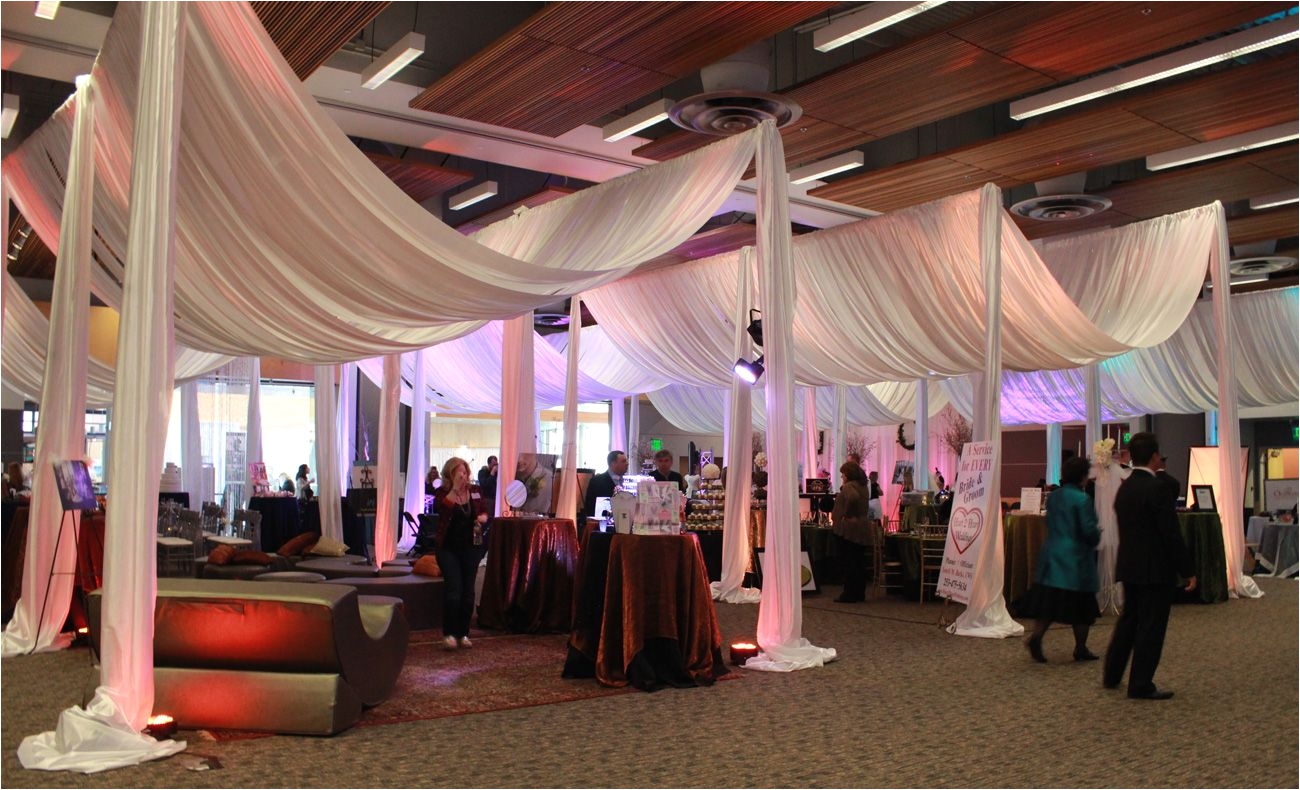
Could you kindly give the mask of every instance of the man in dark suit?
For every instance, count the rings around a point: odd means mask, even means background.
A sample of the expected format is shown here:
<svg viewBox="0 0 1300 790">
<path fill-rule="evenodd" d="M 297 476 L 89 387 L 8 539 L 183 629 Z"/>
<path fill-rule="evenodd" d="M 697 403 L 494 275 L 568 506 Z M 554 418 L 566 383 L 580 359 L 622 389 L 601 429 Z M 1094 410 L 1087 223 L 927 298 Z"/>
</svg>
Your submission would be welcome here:
<svg viewBox="0 0 1300 790">
<path fill-rule="evenodd" d="M 1115 578 L 1124 584 L 1125 602 L 1123 612 L 1115 627 L 1105 659 L 1103 681 L 1105 688 L 1118 688 L 1131 653 L 1132 661 L 1127 690 L 1129 698 L 1161 700 L 1171 698 L 1174 692 L 1158 690 L 1153 680 L 1161 655 L 1170 610 L 1181 578 L 1186 579 L 1184 590 L 1191 591 L 1197 586 L 1189 554 L 1183 541 L 1176 515 L 1173 492 L 1156 474 L 1159 462 L 1158 442 L 1154 434 L 1145 432 L 1132 435 L 1129 448 L 1134 465 L 1132 474 L 1119 486 L 1114 505 L 1120 534 Z"/>
<path fill-rule="evenodd" d="M 596 499 L 600 497 L 611 497 L 621 484 L 623 476 L 627 473 L 629 463 L 627 455 L 623 451 L 613 450 L 607 456 L 607 470 L 592 477 L 587 486 L 581 517 L 598 517 L 602 515 L 594 512 Z"/>
<path fill-rule="evenodd" d="M 665 449 L 655 453 L 654 457 L 655 469 L 651 472 L 651 476 L 654 480 L 662 482 L 675 482 L 683 493 L 687 490 L 686 482 L 681 474 L 671 468 L 673 460 L 672 453 Z"/>
</svg>

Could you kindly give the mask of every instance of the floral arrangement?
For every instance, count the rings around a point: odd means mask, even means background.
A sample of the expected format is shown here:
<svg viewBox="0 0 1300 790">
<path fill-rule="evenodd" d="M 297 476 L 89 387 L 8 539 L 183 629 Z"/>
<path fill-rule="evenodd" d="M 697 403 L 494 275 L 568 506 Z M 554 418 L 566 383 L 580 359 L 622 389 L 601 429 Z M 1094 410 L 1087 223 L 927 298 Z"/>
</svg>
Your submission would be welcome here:
<svg viewBox="0 0 1300 790">
<path fill-rule="evenodd" d="M 899 424 L 897 431 L 897 443 L 905 449 L 910 451 L 915 449 L 915 442 L 909 443 L 906 438 L 905 433 L 906 422 Z"/>
<path fill-rule="evenodd" d="M 758 452 L 754 457 L 754 467 L 759 470 L 765 470 L 768 464 L 768 461 L 765 452 Z"/>
<path fill-rule="evenodd" d="M 1093 464 L 1099 467 L 1108 467 L 1112 462 L 1115 439 L 1108 437 L 1093 443 L 1091 456 Z"/>
</svg>

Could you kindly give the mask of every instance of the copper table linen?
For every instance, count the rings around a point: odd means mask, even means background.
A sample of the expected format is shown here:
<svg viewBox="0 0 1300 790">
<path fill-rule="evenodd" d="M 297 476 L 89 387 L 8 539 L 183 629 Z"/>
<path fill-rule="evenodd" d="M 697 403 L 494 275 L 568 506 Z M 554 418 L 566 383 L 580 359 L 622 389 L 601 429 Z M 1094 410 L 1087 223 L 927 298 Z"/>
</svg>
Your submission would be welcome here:
<svg viewBox="0 0 1300 790">
<path fill-rule="evenodd" d="M 1032 586 L 1040 552 L 1047 535 L 1046 516 L 1039 514 L 1018 514 L 1004 517 L 1004 573 L 1003 592 L 1006 603 L 1014 610 L 1015 604 Z"/>
<path fill-rule="evenodd" d="M 699 543 L 693 535 L 632 535 L 595 533 L 588 536 L 579 572 L 579 593 L 575 600 L 575 626 L 570 639 L 570 655 L 563 674 L 567 677 L 594 677 L 604 686 L 621 687 L 630 684 L 647 691 L 666 686 L 708 685 L 727 672 L 721 653 L 721 638 Z"/>
<path fill-rule="evenodd" d="M 483 628 L 525 633 L 568 632 L 571 628 L 571 608 L 578 557 L 577 533 L 573 521 L 565 519 L 503 518 L 494 519 L 489 530 L 487 562 L 478 612 L 478 625 Z"/>
</svg>

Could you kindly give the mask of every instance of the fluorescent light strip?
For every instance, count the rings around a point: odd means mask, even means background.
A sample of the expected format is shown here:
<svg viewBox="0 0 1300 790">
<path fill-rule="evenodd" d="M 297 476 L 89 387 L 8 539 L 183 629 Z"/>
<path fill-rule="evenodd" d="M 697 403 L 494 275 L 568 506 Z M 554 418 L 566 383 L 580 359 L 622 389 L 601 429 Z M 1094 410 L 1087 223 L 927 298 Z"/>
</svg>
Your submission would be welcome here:
<svg viewBox="0 0 1300 790">
<path fill-rule="evenodd" d="M 407 34 L 361 72 L 362 87 L 373 90 L 379 87 L 425 51 L 425 35 L 412 32 Z"/>
<path fill-rule="evenodd" d="M 864 156 L 862 151 L 851 151 L 789 171 L 790 184 L 803 184 L 825 176 L 861 167 L 864 163 Z"/>
<path fill-rule="evenodd" d="M 670 99 L 660 99 L 645 106 L 616 121 L 606 125 L 602 128 L 603 141 L 610 142 L 620 140 L 637 132 L 667 119 L 673 103 Z"/>
<path fill-rule="evenodd" d="M 56 0 L 51 1 L 47 0 L 43 0 L 35 3 L 35 9 L 34 14 L 36 17 L 48 20 L 53 20 L 57 13 L 60 3 Z"/>
<path fill-rule="evenodd" d="M 18 116 L 19 108 L 19 96 L 15 94 L 4 93 L 2 99 L 2 111 L 0 111 L 0 137 L 8 138 L 12 130 Z"/>
<path fill-rule="evenodd" d="M 475 186 L 451 196 L 448 205 L 451 210 L 459 210 L 497 195 L 498 185 L 496 181 L 485 181 Z"/>
<path fill-rule="evenodd" d="M 1282 206 L 1300 201 L 1300 188 L 1292 188 L 1292 189 L 1266 195 L 1250 199 L 1249 204 L 1250 209 L 1254 210 L 1258 210 Z"/>
<path fill-rule="evenodd" d="M 1146 169 L 1155 171 L 1263 147 L 1300 138 L 1300 123 L 1293 121 L 1282 124 L 1199 144 L 1151 155 L 1146 158 Z"/>
<path fill-rule="evenodd" d="M 921 13 L 942 4 L 944 0 L 932 0 L 928 2 L 900 2 L 884 1 L 871 3 L 859 11 L 844 16 L 813 32 L 814 48 L 822 52 L 826 52 Z"/>
<path fill-rule="evenodd" d="M 1091 78 L 1012 102 L 1010 106 L 1010 118 L 1021 120 L 1167 78 L 1300 37 L 1300 28 L 1293 17 L 1288 17 Z"/>
</svg>

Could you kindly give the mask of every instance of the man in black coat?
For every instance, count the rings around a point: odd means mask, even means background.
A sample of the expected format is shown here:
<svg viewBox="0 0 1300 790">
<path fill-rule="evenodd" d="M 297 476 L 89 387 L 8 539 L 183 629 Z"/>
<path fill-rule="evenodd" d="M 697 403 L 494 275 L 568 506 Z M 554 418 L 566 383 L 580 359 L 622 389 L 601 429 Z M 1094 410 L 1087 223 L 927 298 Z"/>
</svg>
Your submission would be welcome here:
<svg viewBox="0 0 1300 790">
<path fill-rule="evenodd" d="M 627 473 L 629 463 L 627 455 L 623 451 L 613 450 L 607 456 L 607 470 L 592 477 L 587 486 L 582 511 L 581 518 L 592 517 L 598 517 L 602 514 L 594 513 L 596 500 L 600 497 L 611 497 L 621 484 L 623 476 Z"/>
<path fill-rule="evenodd" d="M 654 457 L 655 469 L 651 472 L 651 476 L 654 480 L 662 482 L 676 482 L 680 491 L 685 492 L 687 487 L 686 482 L 682 475 L 671 468 L 673 460 L 672 453 L 665 449 L 655 453 Z"/>
<path fill-rule="evenodd" d="M 1134 465 L 1131 475 L 1119 486 L 1114 505 L 1120 534 L 1115 578 L 1124 584 L 1125 602 L 1123 612 L 1116 624 L 1105 658 L 1103 680 L 1105 688 L 1118 688 L 1131 653 L 1132 661 L 1127 690 L 1129 698 L 1163 700 L 1173 696 L 1173 692 L 1158 690 L 1153 680 L 1161 655 L 1170 610 L 1181 579 L 1186 579 L 1184 590 L 1194 590 L 1197 582 L 1178 524 L 1173 490 L 1156 475 L 1160 460 L 1155 434 L 1144 432 L 1132 435 L 1129 448 Z"/>
</svg>

